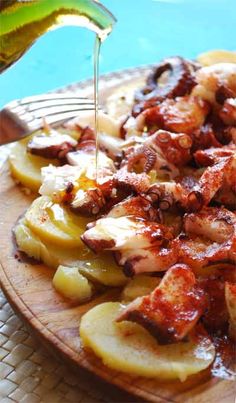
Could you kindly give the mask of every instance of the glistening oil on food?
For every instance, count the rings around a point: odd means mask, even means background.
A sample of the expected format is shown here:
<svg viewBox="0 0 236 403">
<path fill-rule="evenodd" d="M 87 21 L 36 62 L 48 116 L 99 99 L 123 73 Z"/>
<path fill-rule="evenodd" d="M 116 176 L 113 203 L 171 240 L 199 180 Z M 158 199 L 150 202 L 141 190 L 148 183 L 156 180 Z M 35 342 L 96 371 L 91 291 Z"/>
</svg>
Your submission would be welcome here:
<svg viewBox="0 0 236 403">
<path fill-rule="evenodd" d="M 78 330 L 85 350 L 89 349 L 102 360 L 107 367 L 133 375 L 161 379 L 185 381 L 189 377 L 210 367 L 213 374 L 234 381 L 234 373 L 236 326 L 236 214 L 236 54 L 228 52 L 208 52 L 195 61 L 186 60 L 181 57 L 171 57 L 160 62 L 147 77 L 140 77 L 135 86 L 118 89 L 108 100 L 104 112 L 99 112 L 99 135 L 98 168 L 96 173 L 95 150 L 94 114 L 87 111 L 58 128 L 49 127 L 16 144 L 12 150 L 9 160 L 12 175 L 23 187 L 39 193 L 13 229 L 18 249 L 55 270 L 53 284 L 58 293 L 77 304 L 83 304 L 109 288 L 117 288 L 119 296 L 116 301 L 102 303 L 94 307 L 83 316 Z"/>
</svg>

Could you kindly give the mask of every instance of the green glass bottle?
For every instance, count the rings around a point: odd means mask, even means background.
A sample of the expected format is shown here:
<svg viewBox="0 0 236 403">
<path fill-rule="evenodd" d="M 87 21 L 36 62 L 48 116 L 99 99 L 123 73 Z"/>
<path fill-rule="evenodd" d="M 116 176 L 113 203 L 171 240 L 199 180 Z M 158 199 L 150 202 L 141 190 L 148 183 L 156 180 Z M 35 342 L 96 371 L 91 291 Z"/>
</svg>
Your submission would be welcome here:
<svg viewBox="0 0 236 403">
<path fill-rule="evenodd" d="M 111 31 L 116 20 L 112 14 L 101 4 L 95 0 L 0 0 L 0 72 L 2 72 L 19 59 L 38 38 L 48 31 L 62 26 L 69 25 L 85 26 L 93 31 L 97 34 L 102 42 Z"/>
</svg>

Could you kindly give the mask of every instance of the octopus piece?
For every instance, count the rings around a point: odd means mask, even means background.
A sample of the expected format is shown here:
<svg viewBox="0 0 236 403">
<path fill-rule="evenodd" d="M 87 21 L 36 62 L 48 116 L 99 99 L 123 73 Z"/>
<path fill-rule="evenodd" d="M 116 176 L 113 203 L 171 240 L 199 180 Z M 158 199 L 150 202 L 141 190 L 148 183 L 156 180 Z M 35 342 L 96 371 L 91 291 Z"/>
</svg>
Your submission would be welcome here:
<svg viewBox="0 0 236 403">
<path fill-rule="evenodd" d="M 96 174 L 96 144 L 94 132 L 91 128 L 87 127 L 82 130 L 80 139 L 76 151 L 69 152 L 66 157 L 69 164 L 75 168 L 75 172 L 78 172 L 77 177 L 66 186 L 61 188 L 61 201 L 69 204 L 74 211 L 83 215 L 95 215 L 105 208 L 107 198 L 112 197 L 113 185 L 113 175 L 116 170 L 113 161 L 103 152 L 99 150 L 97 155 L 98 161 Z M 54 196 L 58 193 L 54 191 Z"/>
<path fill-rule="evenodd" d="M 175 134 L 168 132 L 159 130 L 151 136 L 146 139 L 143 143 L 130 147 L 125 150 L 124 158 L 120 167 L 125 167 L 129 171 L 143 172 L 148 173 L 152 170 L 161 175 L 166 174 L 168 177 L 173 178 L 179 175 L 178 164 L 181 165 L 181 158 L 186 161 L 190 159 L 189 150 L 191 146 L 191 139 L 186 135 L 180 135 L 178 140 L 175 136 Z"/>
<path fill-rule="evenodd" d="M 221 208 L 211 207 L 204 207 L 200 212 L 196 213 L 186 214 L 184 217 L 184 233 L 179 235 L 179 236 L 174 242 L 174 247 L 178 249 L 179 261 L 183 262 L 195 269 L 206 266 L 210 264 L 221 262 L 236 262 L 236 214 L 222 207 Z"/>
<path fill-rule="evenodd" d="M 153 273 L 165 271 L 177 262 L 178 258 L 177 253 L 175 248 L 172 248 L 171 242 L 165 242 L 165 246 L 157 246 L 145 249 L 138 248 L 132 249 L 123 249 L 115 252 L 115 259 L 118 265 L 122 266 L 124 274 L 128 277 L 132 277 L 137 274 L 146 273 Z"/>
<path fill-rule="evenodd" d="M 224 182 L 231 169 L 232 161 L 232 157 L 224 157 L 226 158 L 221 158 L 219 162 L 207 168 L 201 177 L 199 181 L 193 188 L 185 198 L 183 205 L 187 211 L 196 211 L 200 210 L 203 206 L 207 206 L 215 196 L 216 194 L 224 184 Z"/>
<path fill-rule="evenodd" d="M 56 167 L 50 166 L 42 169 L 42 176 L 43 180 L 39 191 L 40 194 L 50 196 L 54 202 L 67 204 L 74 212 L 84 215 L 96 215 L 106 206 L 106 198 L 108 191 L 104 192 L 104 188 L 110 190 L 112 187 L 112 179 L 107 178 L 107 183 L 103 182 L 103 187 L 100 188 L 98 184 L 93 179 L 89 179 L 84 173 L 82 167 L 67 165 L 60 167 Z"/>
<path fill-rule="evenodd" d="M 190 136 L 186 134 L 182 133 L 178 133 L 178 134 L 163 130 L 159 130 L 146 140 L 146 144 L 150 144 L 155 149 L 159 152 L 159 147 L 160 148 L 166 160 L 172 164 L 177 167 L 181 167 L 185 165 L 190 161 L 192 157 L 190 152 L 192 145 L 192 140 Z"/>
<path fill-rule="evenodd" d="M 108 199 L 111 204 L 115 202 L 116 198 L 116 190 L 114 189 L 113 176 L 112 172 L 108 170 L 106 165 L 102 168 L 100 164 L 96 181 L 94 175 L 91 180 L 89 173 L 93 170 L 92 165 L 88 169 L 86 174 L 82 175 L 76 182 L 74 187 L 72 186 L 66 189 L 66 195 L 64 201 L 70 200 L 70 206 L 75 213 L 81 214 L 87 216 L 96 215 L 101 212 L 105 211 Z M 94 160 L 91 164 L 95 164 Z M 104 177 L 102 173 L 102 172 L 104 172 Z"/>
<path fill-rule="evenodd" d="M 175 99 L 167 99 L 157 105 L 144 110 L 136 119 L 137 121 L 137 128 L 140 130 L 146 128 L 146 130 L 152 133 L 158 129 L 162 129 L 177 133 L 191 134 L 202 126 L 210 110 L 208 102 L 198 97 L 188 96 L 183 97 L 179 97 Z"/>
<path fill-rule="evenodd" d="M 106 180 L 111 178 L 116 171 L 116 169 L 113 160 L 103 151 L 99 149 L 96 156 L 96 142 L 94 130 L 88 127 L 86 127 L 81 134 L 80 140 L 77 146 L 77 150 L 74 152 L 68 153 L 67 158 L 70 165 L 80 166 L 86 171 L 86 175 L 88 179 L 95 180 L 96 178 L 98 184 L 101 186 L 108 181 Z M 97 163 L 95 162 L 97 157 Z"/>
<path fill-rule="evenodd" d="M 235 94 L 236 93 L 225 85 L 219 85 L 216 91 L 215 96 L 216 101 L 219 105 L 223 105 L 225 102 L 226 101 L 231 98 L 234 98 Z"/>
<path fill-rule="evenodd" d="M 85 190 L 81 189 L 77 191 L 71 203 L 71 207 L 73 211 L 79 214 L 81 214 L 85 216 L 97 215 L 98 213 L 102 211 L 106 204 L 106 200 L 103 193 L 101 189 L 100 189 L 96 187 Z"/>
<path fill-rule="evenodd" d="M 122 166 L 126 165 L 128 170 L 130 171 L 136 167 L 137 165 L 137 170 L 143 171 L 145 173 L 149 173 L 155 166 L 157 158 L 156 152 L 150 147 L 145 144 L 144 144 L 137 147 L 131 147 L 133 148 L 127 150 L 125 155 L 126 159 L 123 161 Z"/>
<path fill-rule="evenodd" d="M 146 192 L 150 186 L 150 179 L 146 173 L 140 173 L 130 172 L 127 168 L 127 166 L 124 166 L 118 170 L 114 175 L 113 178 L 114 182 L 114 186 L 119 190 L 123 191 L 127 195 L 134 192 L 139 194 L 142 193 L 146 193 Z"/>
<path fill-rule="evenodd" d="M 100 209 L 105 206 L 105 199 L 100 189 L 98 189 L 94 180 L 90 180 L 84 175 L 83 168 L 77 166 L 65 165 L 60 167 L 50 166 L 42 168 L 42 184 L 39 190 L 39 194 L 51 197 L 54 202 L 67 204 L 70 207 L 76 212 L 86 215 L 90 215 L 97 214 Z"/>
<path fill-rule="evenodd" d="M 206 166 L 210 165 L 211 167 L 206 170 L 206 181 L 207 179 L 207 171 L 212 175 L 212 179 L 214 179 L 213 175 L 215 174 L 216 182 L 220 178 L 216 179 L 218 175 L 221 176 L 223 181 L 221 189 L 219 189 L 224 195 L 225 193 L 226 199 L 232 200 L 231 193 L 236 195 L 236 147 L 233 143 L 226 146 L 220 148 L 216 148 L 212 147 L 207 150 L 197 151 L 194 155 L 195 161 L 199 164 Z M 217 173 L 220 169 L 221 166 L 222 172 Z M 207 188 L 207 181 L 206 186 Z"/>
<path fill-rule="evenodd" d="M 163 211 L 166 211 L 177 205 L 181 204 L 183 197 L 184 192 L 184 188 L 180 184 L 173 181 L 167 182 L 162 182 L 151 185 L 147 192 L 146 197 L 156 207 Z"/>
<path fill-rule="evenodd" d="M 49 135 L 42 134 L 33 136 L 33 137 L 29 142 L 27 147 L 27 151 L 35 155 L 50 159 L 56 159 L 65 160 L 67 153 L 75 149 L 77 145 L 77 141 L 67 134 L 63 134 L 55 130 L 50 130 Z"/>
<path fill-rule="evenodd" d="M 81 237 L 82 241 L 92 250 L 97 253 L 103 250 L 114 250 L 112 251 L 127 249 L 135 250 L 138 249 L 143 249 L 163 245 L 173 238 L 173 235 L 170 228 L 158 223 L 145 220 L 138 217 L 131 216 L 115 217 L 108 216 L 100 219 L 91 224 L 88 225 L 87 229 Z"/>
<path fill-rule="evenodd" d="M 229 316 L 226 304 L 225 295 L 225 283 L 222 275 L 218 277 L 213 274 L 206 278 L 202 278 L 198 280 L 201 287 L 204 291 L 208 301 L 208 307 L 202 318 L 203 323 L 205 328 L 210 332 L 220 332 L 224 330 L 227 326 L 229 320 Z M 222 268 L 222 273 L 224 270 Z"/>
<path fill-rule="evenodd" d="M 229 282 L 226 282 L 225 287 L 225 298 L 229 316 L 229 334 L 231 338 L 235 341 L 236 341 L 236 284 L 233 284 Z"/>
<path fill-rule="evenodd" d="M 236 144 L 236 126 L 226 126 L 223 131 L 223 137 L 225 141 L 224 140 L 223 144 L 229 144 L 231 141 L 234 144 Z"/>
<path fill-rule="evenodd" d="M 230 210 L 234 211 L 235 210 L 236 202 L 236 194 L 234 190 L 233 192 L 231 188 L 228 184 L 224 183 L 223 184 L 219 190 L 215 195 L 214 197 L 214 201 L 217 205 L 221 206 L 222 205 L 229 209 Z"/>
<path fill-rule="evenodd" d="M 138 196 L 136 197 L 130 197 L 112 208 L 108 215 L 92 224 L 88 224 L 88 229 L 81 238 L 87 246 L 96 252 L 106 249 L 115 251 L 115 258 L 118 264 L 123 266 L 125 275 L 132 276 L 137 273 L 162 271 L 167 269 L 177 261 L 176 251 L 168 246 L 173 237 L 172 228 L 157 223 L 153 220 L 159 220 L 159 215 L 157 210 L 155 210 L 145 196 Z"/>
<path fill-rule="evenodd" d="M 136 115 L 140 113 L 140 111 L 154 105 L 167 98 L 174 98 L 178 96 L 182 96 L 190 93 L 195 84 L 194 71 L 197 66 L 192 62 L 186 60 L 180 57 L 173 57 L 171 58 L 165 59 L 156 67 L 152 73 L 148 76 L 146 86 L 142 89 L 136 92 L 135 97 L 136 104 L 133 109 L 133 114 Z"/>
<path fill-rule="evenodd" d="M 210 166 L 217 162 L 222 158 L 234 156 L 236 152 L 236 146 L 235 144 L 231 144 L 226 146 L 222 146 L 221 148 L 211 147 L 205 150 L 199 150 L 194 153 L 194 158 L 197 164 L 201 166 Z"/>
<path fill-rule="evenodd" d="M 67 159 L 70 165 L 75 166 L 79 166 L 83 171 L 85 175 L 88 179 L 93 180 L 97 179 L 97 184 L 101 185 L 109 179 L 111 179 L 116 170 L 114 163 L 104 152 L 98 150 L 97 161 L 97 175 L 96 172 L 96 157 L 94 153 L 88 153 L 81 150 L 76 150 L 78 151 L 67 153 Z"/>
<path fill-rule="evenodd" d="M 219 115 L 223 122 L 227 125 L 229 125 L 236 126 L 236 96 L 235 94 L 235 98 L 230 98 L 226 99 L 221 110 L 219 111 Z"/>
<path fill-rule="evenodd" d="M 116 137 L 109 136 L 105 134 L 100 134 L 98 140 L 99 150 L 103 152 L 103 154 L 108 156 L 110 158 L 114 159 L 122 154 L 120 150 L 122 140 Z M 88 126 L 84 127 L 86 128 L 81 129 L 79 141 L 77 147 L 76 146 L 77 151 L 82 151 L 85 153 L 93 153 L 95 156 L 96 150 L 96 137 L 94 129 Z"/>
<path fill-rule="evenodd" d="M 50 196 L 54 201 L 68 204 L 75 212 L 85 215 L 96 215 L 105 207 L 107 198 L 110 198 L 113 193 L 113 175 L 116 170 L 113 162 L 104 152 L 99 151 L 98 156 L 98 171 L 96 179 L 96 168 L 94 148 L 94 140 L 87 136 L 87 131 L 77 147 L 77 151 L 69 152 L 66 157 L 70 165 L 65 165 L 61 167 L 56 167 L 50 166 L 42 169 L 42 185 L 40 189 L 40 194 Z"/>
<path fill-rule="evenodd" d="M 115 253 L 115 258 L 118 264 L 123 266 L 124 274 L 130 277 L 137 273 L 163 271 L 167 269 L 177 261 L 177 257 L 174 249 L 163 247 L 159 247 L 155 246 L 148 249 L 122 249 Z M 161 218 L 157 209 L 153 207 L 149 200 L 145 196 L 130 197 L 114 206 L 108 214 L 107 217 L 121 217 L 127 215 L 141 218 L 150 221 L 160 221 Z M 166 244 L 168 244 L 168 240 L 166 238 Z"/>
<path fill-rule="evenodd" d="M 158 210 L 154 208 L 148 199 L 144 196 L 139 196 L 133 197 L 129 197 L 121 202 L 115 205 L 110 211 L 107 215 L 107 217 L 113 217 L 115 218 L 125 216 L 132 216 L 141 218 L 145 220 L 152 221 L 160 221 L 160 216 L 159 218 Z"/>
<path fill-rule="evenodd" d="M 174 343 L 186 339 L 187 335 L 193 328 L 207 307 L 207 302 L 203 291 L 199 286 L 193 272 L 188 266 L 181 264 L 176 264 L 169 269 L 164 276 L 159 286 L 156 287 L 153 292 L 146 296 L 137 298 L 126 307 L 125 307 L 116 320 L 118 322 L 126 320 L 136 322 L 147 329 L 157 339 L 160 344 L 167 344 Z"/>
<path fill-rule="evenodd" d="M 222 147 L 222 145 L 218 138 L 218 133 L 213 129 L 213 125 L 211 123 L 208 123 L 204 124 L 199 128 L 193 132 L 191 136 L 193 145 L 191 151 L 194 152 L 198 150 L 207 149 L 211 147 Z M 232 137 L 229 132 L 228 137 Z"/>
<path fill-rule="evenodd" d="M 91 127 L 87 126 L 81 130 L 81 132 L 79 142 L 77 148 L 77 150 L 83 150 L 83 152 L 88 153 L 97 151 L 96 150 L 96 139 L 94 130 Z"/>
<path fill-rule="evenodd" d="M 174 211 L 166 210 L 167 211 L 160 210 L 159 215 L 160 213 L 161 220 L 160 222 L 165 225 L 172 228 L 172 229 L 174 236 L 175 237 L 176 237 L 181 233 L 182 229 L 182 215 L 179 209 L 175 209 Z"/>
<path fill-rule="evenodd" d="M 210 66 L 204 67 L 200 69 L 196 72 L 196 78 L 197 84 L 192 91 L 192 95 L 198 96 L 216 106 L 222 104 L 222 100 L 224 102 L 226 98 L 236 98 L 236 64 L 232 63 L 219 63 Z M 223 94 L 223 100 L 222 97 L 222 92 Z"/>
</svg>

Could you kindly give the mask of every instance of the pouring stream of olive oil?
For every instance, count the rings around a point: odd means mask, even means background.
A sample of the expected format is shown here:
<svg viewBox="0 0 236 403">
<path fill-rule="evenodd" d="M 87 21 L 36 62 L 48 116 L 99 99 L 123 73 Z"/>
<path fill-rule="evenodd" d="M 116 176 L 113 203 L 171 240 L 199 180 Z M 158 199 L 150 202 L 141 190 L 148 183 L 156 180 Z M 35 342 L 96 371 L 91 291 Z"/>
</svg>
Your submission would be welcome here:
<svg viewBox="0 0 236 403">
<path fill-rule="evenodd" d="M 101 42 L 100 38 L 96 34 L 94 49 L 94 94 L 95 114 L 95 128 L 96 144 L 95 165 L 95 169 L 96 175 L 95 180 L 97 183 L 98 175 L 98 160 L 99 140 L 99 133 L 98 135 L 99 127 L 98 115 L 99 101 L 99 93 L 98 89 L 99 79 L 99 56 L 100 52 Z"/>
<path fill-rule="evenodd" d="M 25 52 L 32 46 L 35 41 L 45 33 L 51 30 L 65 26 L 73 25 L 87 28 L 95 32 L 96 36 L 94 50 L 94 92 L 95 114 L 96 152 L 96 180 L 97 178 L 98 150 L 98 70 L 100 46 L 112 30 L 113 26 L 116 21 L 115 17 L 100 3 L 95 0 L 0 0 L 0 72 L 4 71 L 24 55 Z"/>
</svg>

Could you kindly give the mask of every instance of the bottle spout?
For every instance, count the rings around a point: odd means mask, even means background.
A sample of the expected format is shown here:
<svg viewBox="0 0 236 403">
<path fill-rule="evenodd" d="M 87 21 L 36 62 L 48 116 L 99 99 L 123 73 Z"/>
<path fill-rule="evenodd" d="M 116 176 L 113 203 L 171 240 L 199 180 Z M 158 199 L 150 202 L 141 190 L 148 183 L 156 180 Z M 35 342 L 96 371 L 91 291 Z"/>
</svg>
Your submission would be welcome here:
<svg viewBox="0 0 236 403">
<path fill-rule="evenodd" d="M 88 28 L 96 33 L 102 42 L 111 31 L 116 21 L 115 17 L 97 0 L 29 0 L 25 1 L 11 0 L 0 0 L 0 17 L 1 22 L 0 37 L 1 46 L 0 59 L 0 72 L 3 71 L 19 59 L 36 40 L 42 35 L 48 31 L 65 26 L 74 25 Z"/>
<path fill-rule="evenodd" d="M 90 23 L 90 24 L 89 28 L 95 32 L 99 37 L 101 41 L 105 40 L 107 36 L 112 31 L 113 27 L 116 22 L 116 18 L 115 17 L 103 4 L 96 0 L 90 0 L 83 2 L 87 4 L 85 4 L 85 16 L 86 14 L 86 9 L 87 11 L 87 18 Z"/>
</svg>

